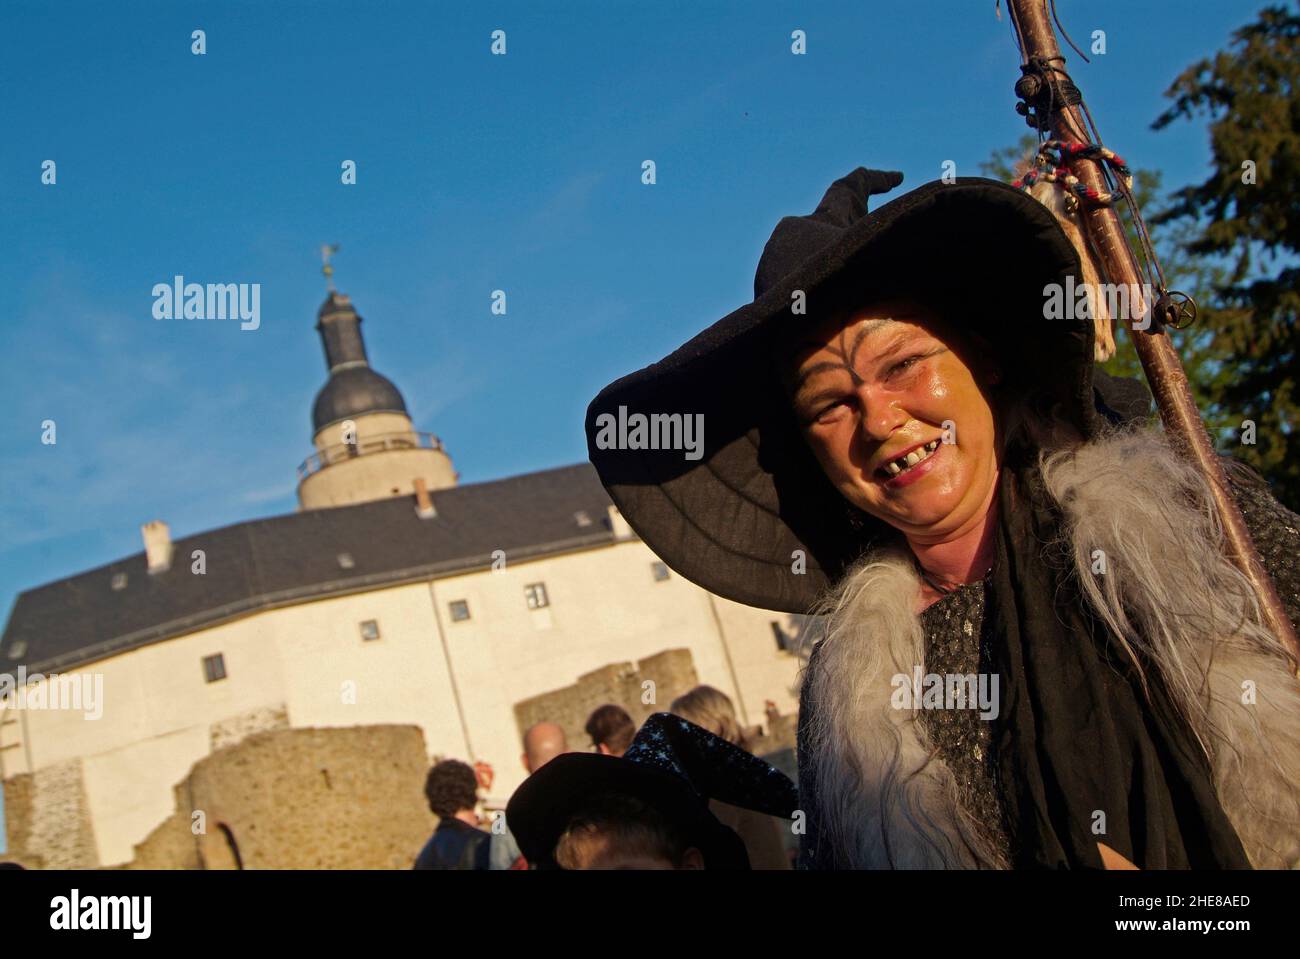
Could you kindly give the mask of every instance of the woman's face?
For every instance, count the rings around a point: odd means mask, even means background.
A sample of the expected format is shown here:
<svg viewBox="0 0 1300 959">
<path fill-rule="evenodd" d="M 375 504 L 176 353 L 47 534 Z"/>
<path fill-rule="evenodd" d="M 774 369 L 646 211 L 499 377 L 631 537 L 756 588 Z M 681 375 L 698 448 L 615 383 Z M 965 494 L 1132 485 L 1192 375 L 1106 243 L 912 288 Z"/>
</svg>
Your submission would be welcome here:
<svg viewBox="0 0 1300 959">
<path fill-rule="evenodd" d="M 785 372 L 795 413 L 806 440 L 829 479 L 851 504 L 902 531 L 912 542 L 939 542 L 966 531 L 984 518 L 997 477 L 995 420 L 984 390 L 1000 376 L 986 356 L 977 356 L 931 311 L 910 303 L 889 301 L 828 321 L 800 334 Z"/>
</svg>

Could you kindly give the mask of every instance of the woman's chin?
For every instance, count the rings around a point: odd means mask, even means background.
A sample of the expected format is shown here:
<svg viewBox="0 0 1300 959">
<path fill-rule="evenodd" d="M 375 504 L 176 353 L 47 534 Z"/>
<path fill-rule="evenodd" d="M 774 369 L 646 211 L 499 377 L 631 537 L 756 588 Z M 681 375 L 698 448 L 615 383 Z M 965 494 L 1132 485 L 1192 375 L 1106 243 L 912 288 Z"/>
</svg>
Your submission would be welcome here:
<svg viewBox="0 0 1300 959">
<path fill-rule="evenodd" d="M 885 521 L 906 533 L 918 533 L 923 532 L 927 535 L 941 534 L 960 525 L 956 516 L 963 499 L 959 491 L 942 487 L 938 490 L 922 488 L 895 498 L 882 509 Z"/>
<path fill-rule="evenodd" d="M 958 464 L 936 464 L 937 468 L 906 485 L 887 487 L 884 481 L 876 481 L 876 487 L 869 496 L 859 492 L 857 497 L 851 498 L 858 507 L 884 522 L 908 534 L 924 531 L 928 535 L 941 534 L 950 527 L 956 528 L 955 516 L 961 509 L 971 479 Z"/>
</svg>

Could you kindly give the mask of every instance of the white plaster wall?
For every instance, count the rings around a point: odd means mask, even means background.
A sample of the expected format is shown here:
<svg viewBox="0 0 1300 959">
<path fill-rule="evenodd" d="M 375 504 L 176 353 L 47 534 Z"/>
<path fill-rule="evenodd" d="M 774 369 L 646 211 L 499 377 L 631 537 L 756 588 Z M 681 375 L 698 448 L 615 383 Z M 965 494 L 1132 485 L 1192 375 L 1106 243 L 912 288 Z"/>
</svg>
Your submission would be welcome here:
<svg viewBox="0 0 1300 959">
<path fill-rule="evenodd" d="M 514 702 L 574 683 L 581 675 L 612 662 L 635 661 L 674 647 L 690 649 L 700 681 L 715 686 L 731 696 L 757 705 L 750 722 L 761 722 L 763 701 L 770 698 L 787 708 L 797 665 L 791 655 L 776 653 L 766 614 L 740 606 L 729 614 L 733 629 L 728 642 L 735 674 L 749 685 L 740 697 L 708 593 L 673 573 L 666 581 L 655 581 L 651 566 L 656 557 L 642 542 L 636 540 L 515 565 L 507 558 L 506 569 L 438 580 L 435 591 L 477 758 L 491 762 L 497 774 L 492 794 L 507 797 L 526 775 L 518 759 L 521 750 L 513 712 Z M 526 608 L 524 586 L 544 581 L 549 599 L 549 624 Z M 459 599 L 469 601 L 471 620 L 452 624 L 448 603 Z"/>
<path fill-rule="evenodd" d="M 337 462 L 310 475 L 300 483 L 298 491 L 300 508 L 304 510 L 342 506 L 399 496 L 414 497 L 414 479 L 422 478 L 431 492 L 456 485 L 456 478 L 449 457 L 439 449 L 411 448 L 369 453 Z"/>
<path fill-rule="evenodd" d="M 35 771 L 75 758 L 83 759 L 86 797 L 92 814 L 101 865 L 130 860 L 132 847 L 173 810 L 173 787 L 197 760 L 208 754 L 210 723 L 256 709 L 277 706 L 284 701 L 285 685 L 280 654 L 268 628 L 273 612 L 204 630 L 179 639 L 158 643 L 67 671 L 65 675 L 100 677 L 103 691 L 102 717 L 90 720 L 84 711 L 23 709 L 25 749 L 8 751 L 29 754 Z M 207 684 L 201 662 L 206 655 L 222 653 L 228 679 Z M 6 776 L 20 772 L 6 762 Z"/>
<path fill-rule="evenodd" d="M 466 746 L 433 613 L 428 583 L 415 583 L 299 605 L 272 613 L 276 642 L 281 650 L 289 679 L 286 698 L 291 726 L 346 726 L 391 723 L 420 725 L 430 752 L 464 757 Z M 380 639 L 363 642 L 358 624 L 373 619 L 379 624 Z M 345 683 L 354 683 L 355 703 L 345 701 Z"/>
<path fill-rule="evenodd" d="M 793 713 L 798 709 L 797 683 L 799 662 L 796 656 L 780 649 L 771 628 L 771 623 L 778 622 L 787 634 L 795 634 L 797 627 L 796 618 L 784 613 L 747 606 L 714 595 L 712 599 L 730 648 L 734 667 L 742 691 L 743 713 L 748 724 L 758 724 L 764 721 L 764 705 L 766 700 L 772 700 L 782 714 Z M 742 702 L 737 702 L 738 711 L 742 709 Z"/>
<path fill-rule="evenodd" d="M 88 805 L 101 865 L 114 865 L 130 861 L 134 856 L 134 846 L 145 839 L 154 828 L 176 810 L 174 787 L 186 777 L 194 764 L 208 754 L 208 729 L 195 725 L 87 757 L 82 766 Z"/>
</svg>

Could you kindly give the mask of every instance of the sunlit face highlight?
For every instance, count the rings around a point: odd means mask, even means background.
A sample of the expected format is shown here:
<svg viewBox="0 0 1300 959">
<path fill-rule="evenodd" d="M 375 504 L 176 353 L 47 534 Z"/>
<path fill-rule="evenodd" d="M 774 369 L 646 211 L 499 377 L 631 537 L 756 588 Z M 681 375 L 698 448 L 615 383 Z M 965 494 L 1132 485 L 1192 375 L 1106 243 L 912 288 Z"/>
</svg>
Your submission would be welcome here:
<svg viewBox="0 0 1300 959">
<path fill-rule="evenodd" d="M 990 365 L 986 357 L 974 358 L 970 350 L 935 313 L 909 303 L 887 302 L 854 312 L 846 318 L 830 319 L 798 336 L 786 374 L 795 414 L 806 440 L 830 481 L 851 504 L 896 528 L 916 542 L 937 542 L 968 529 L 986 511 L 997 472 L 994 414 L 980 384 L 988 385 Z M 910 453 L 917 462 L 894 462 Z"/>
</svg>

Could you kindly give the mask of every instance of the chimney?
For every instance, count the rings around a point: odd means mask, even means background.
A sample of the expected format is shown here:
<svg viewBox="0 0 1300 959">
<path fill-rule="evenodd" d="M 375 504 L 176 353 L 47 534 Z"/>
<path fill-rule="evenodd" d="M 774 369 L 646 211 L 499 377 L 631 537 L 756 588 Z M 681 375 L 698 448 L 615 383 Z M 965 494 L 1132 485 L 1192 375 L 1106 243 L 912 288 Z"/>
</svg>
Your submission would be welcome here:
<svg viewBox="0 0 1300 959">
<path fill-rule="evenodd" d="M 415 478 L 414 485 L 417 500 L 416 513 L 421 519 L 430 519 L 437 515 L 431 500 L 426 481 L 422 478 Z"/>
<path fill-rule="evenodd" d="M 610 505 L 608 509 L 609 526 L 616 540 L 622 540 L 634 538 L 635 534 L 626 520 L 616 506 Z"/>
<path fill-rule="evenodd" d="M 146 555 L 147 569 L 150 574 L 160 573 L 169 569 L 172 557 L 173 547 L 168 526 L 159 519 L 144 524 L 141 528 Z"/>
</svg>

